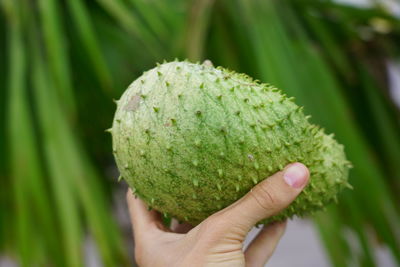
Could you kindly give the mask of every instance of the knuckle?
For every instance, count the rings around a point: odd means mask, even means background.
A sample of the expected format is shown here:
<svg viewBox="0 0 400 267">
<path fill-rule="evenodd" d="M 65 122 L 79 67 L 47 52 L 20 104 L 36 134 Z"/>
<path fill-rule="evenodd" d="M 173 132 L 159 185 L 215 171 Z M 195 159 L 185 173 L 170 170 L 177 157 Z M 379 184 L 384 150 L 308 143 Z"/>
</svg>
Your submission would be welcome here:
<svg viewBox="0 0 400 267">
<path fill-rule="evenodd" d="M 211 236 L 218 236 L 223 233 L 226 228 L 227 223 L 226 219 L 222 216 L 214 214 L 201 223 L 200 228 L 202 235 L 206 236 L 210 235 Z"/>
<path fill-rule="evenodd" d="M 212 215 L 204 221 L 201 225 L 201 229 L 204 233 L 205 232 L 215 231 L 221 228 L 221 221 L 220 221 L 218 216 Z"/>
<path fill-rule="evenodd" d="M 135 256 L 135 260 L 137 264 L 137 265 L 142 266 L 143 264 L 143 255 L 144 255 L 142 246 L 141 246 L 137 244 L 135 244 L 134 254 Z"/>
<path fill-rule="evenodd" d="M 134 239 L 134 257 L 136 262 L 138 266 L 147 266 L 148 264 L 151 260 L 151 256 L 154 252 L 152 240 L 153 242 L 154 238 L 151 236 L 148 237 L 150 238 L 142 238 L 142 237 Z"/>
<path fill-rule="evenodd" d="M 281 207 L 285 204 L 285 202 L 281 195 L 273 184 L 267 180 L 261 184 L 251 191 L 251 193 L 253 196 L 262 207 L 263 208 L 267 210 L 274 210 Z"/>
</svg>

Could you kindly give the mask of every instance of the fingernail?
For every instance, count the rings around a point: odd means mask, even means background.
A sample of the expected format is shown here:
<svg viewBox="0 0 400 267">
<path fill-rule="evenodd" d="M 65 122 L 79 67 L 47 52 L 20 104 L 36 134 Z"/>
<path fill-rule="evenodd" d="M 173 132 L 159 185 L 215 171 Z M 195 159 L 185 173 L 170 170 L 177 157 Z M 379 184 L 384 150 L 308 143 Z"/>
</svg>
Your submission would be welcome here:
<svg viewBox="0 0 400 267">
<path fill-rule="evenodd" d="M 307 180 L 308 176 L 308 171 L 306 167 L 302 164 L 300 163 L 294 163 L 289 166 L 284 172 L 283 178 L 288 185 L 294 188 L 299 188 L 303 187 Z"/>
</svg>

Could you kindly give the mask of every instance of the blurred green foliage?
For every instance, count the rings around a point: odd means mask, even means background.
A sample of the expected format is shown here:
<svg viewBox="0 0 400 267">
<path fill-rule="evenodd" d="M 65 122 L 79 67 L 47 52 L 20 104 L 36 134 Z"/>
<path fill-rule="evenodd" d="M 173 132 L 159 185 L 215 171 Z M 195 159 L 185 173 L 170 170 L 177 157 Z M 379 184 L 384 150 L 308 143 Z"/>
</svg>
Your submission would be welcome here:
<svg viewBox="0 0 400 267">
<path fill-rule="evenodd" d="M 193 61 L 211 60 L 214 64 L 230 68 L 272 84 L 295 96 L 317 123 L 336 134 L 354 165 L 350 180 L 355 190 L 344 192 L 339 198 L 339 203 L 318 214 L 314 218 L 334 266 L 348 266 L 350 262 L 360 266 L 377 266 L 373 248 L 378 245 L 388 246 L 396 262 L 400 264 L 400 173 L 397 169 L 400 158 L 400 115 L 389 96 L 387 61 L 399 61 L 400 19 L 390 14 L 378 0 L 369 8 L 358 8 L 324 0 L 232 0 L 194 0 L 190 1 L 178 0 L 159 1 L 153 0 L 68 0 L 1 0 L 0 27 L 0 199 L 0 250 L 14 258 L 23 266 L 80 266 L 84 265 L 82 247 L 87 234 L 93 235 L 104 266 L 128 266 L 129 255 L 111 209 L 112 195 L 116 180 L 107 179 L 106 168 L 112 162 L 110 138 L 103 131 L 110 126 L 115 107 L 111 100 L 120 96 L 129 83 L 158 61 L 187 58 Z M 353 233 L 355 240 L 349 240 L 347 233 Z"/>
</svg>

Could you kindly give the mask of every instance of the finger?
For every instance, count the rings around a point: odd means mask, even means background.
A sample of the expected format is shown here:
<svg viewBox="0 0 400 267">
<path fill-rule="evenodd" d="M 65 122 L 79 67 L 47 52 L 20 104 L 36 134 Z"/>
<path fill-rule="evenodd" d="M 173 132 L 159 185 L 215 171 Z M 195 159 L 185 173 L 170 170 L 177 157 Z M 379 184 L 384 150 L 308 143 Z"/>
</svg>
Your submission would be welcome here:
<svg viewBox="0 0 400 267">
<path fill-rule="evenodd" d="M 140 238 L 145 235 L 157 229 L 163 229 L 162 219 L 160 214 L 154 210 L 149 211 L 145 203 L 141 200 L 133 195 L 132 189 L 128 189 L 127 196 L 127 200 L 130 217 L 132 224 L 133 230 L 135 234 L 135 239 Z"/>
<path fill-rule="evenodd" d="M 173 219 L 171 225 L 171 230 L 176 233 L 186 233 L 192 229 L 193 229 L 193 226 L 187 223 L 180 223 L 175 219 Z"/>
<path fill-rule="evenodd" d="M 294 163 L 287 166 L 284 170 L 274 174 L 254 187 L 252 190 L 239 200 L 219 213 L 227 224 L 243 230 L 244 235 L 258 222 L 261 220 L 274 215 L 278 213 L 289 205 L 299 194 L 308 182 L 309 174 L 307 167 L 300 163 Z"/>
<path fill-rule="evenodd" d="M 265 226 L 251 243 L 248 247 L 245 252 L 245 256 L 246 266 L 253 267 L 260 266 L 264 266 L 273 253 L 278 243 L 285 231 L 286 227 L 286 222 L 277 222 L 269 225 Z"/>
</svg>

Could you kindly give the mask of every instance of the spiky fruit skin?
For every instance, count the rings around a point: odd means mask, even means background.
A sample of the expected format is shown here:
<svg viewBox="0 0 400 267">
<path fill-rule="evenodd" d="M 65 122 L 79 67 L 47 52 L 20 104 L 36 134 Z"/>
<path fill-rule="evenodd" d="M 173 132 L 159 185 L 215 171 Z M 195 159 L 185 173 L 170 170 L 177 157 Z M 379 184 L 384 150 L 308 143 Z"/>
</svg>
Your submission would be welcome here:
<svg viewBox="0 0 400 267">
<path fill-rule="evenodd" d="M 295 215 L 302 216 L 321 208 L 334 199 L 339 191 L 347 184 L 348 165 L 342 146 L 316 126 L 309 123 L 301 108 L 275 88 L 266 84 L 261 84 L 242 74 L 238 74 L 221 68 L 184 62 L 173 62 L 162 64 L 144 74 L 132 83 L 119 100 L 111 131 L 113 139 L 113 150 L 118 167 L 122 176 L 137 195 L 153 208 L 178 219 L 196 225 L 210 215 L 231 204 L 249 191 L 253 186 L 292 162 L 301 162 L 310 168 L 311 176 L 310 182 L 294 203 L 280 213 L 264 222 L 280 220 Z"/>
</svg>

